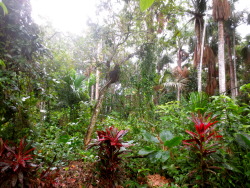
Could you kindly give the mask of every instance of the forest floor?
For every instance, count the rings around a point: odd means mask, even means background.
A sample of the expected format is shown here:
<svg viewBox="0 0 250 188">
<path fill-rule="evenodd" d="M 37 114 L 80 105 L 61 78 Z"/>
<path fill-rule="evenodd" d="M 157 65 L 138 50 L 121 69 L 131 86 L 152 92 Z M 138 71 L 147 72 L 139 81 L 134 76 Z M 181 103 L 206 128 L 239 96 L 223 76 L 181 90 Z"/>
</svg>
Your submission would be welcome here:
<svg viewBox="0 0 250 188">
<path fill-rule="evenodd" d="M 59 187 L 74 188 L 80 188 L 84 187 L 89 188 L 97 188 L 98 186 L 98 180 L 97 176 L 94 172 L 93 174 L 93 169 L 95 168 L 95 164 L 85 163 L 82 161 L 71 161 L 68 166 L 64 167 L 59 170 L 59 175 L 58 179 Z M 172 184 L 170 183 L 174 181 L 171 179 L 166 179 L 165 177 L 158 174 L 154 174 L 152 175 L 148 175 L 144 177 L 138 177 L 136 182 L 142 185 L 146 185 L 151 188 L 156 187 L 160 187 L 166 184 Z M 116 186 L 116 188 L 126 188 L 122 186 L 121 186 Z M 129 178 L 128 176 L 124 179 Z M 129 184 L 127 187 L 130 188 Z M 93 185 L 95 184 L 96 186 Z"/>
</svg>

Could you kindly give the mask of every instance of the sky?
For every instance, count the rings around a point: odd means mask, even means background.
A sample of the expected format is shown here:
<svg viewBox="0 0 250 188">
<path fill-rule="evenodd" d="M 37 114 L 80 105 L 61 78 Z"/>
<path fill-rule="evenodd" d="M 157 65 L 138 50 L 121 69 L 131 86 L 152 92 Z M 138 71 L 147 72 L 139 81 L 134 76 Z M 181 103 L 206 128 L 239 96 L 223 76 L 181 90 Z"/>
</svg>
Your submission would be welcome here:
<svg viewBox="0 0 250 188">
<path fill-rule="evenodd" d="M 46 24 L 47 21 L 51 22 L 52 25 L 58 30 L 64 32 L 81 33 L 86 27 L 86 22 L 88 18 L 89 17 L 93 17 L 95 14 L 95 4 L 97 0 L 41 0 L 31 0 L 32 10 L 32 16 L 35 22 L 39 24 L 40 25 Z"/>
<path fill-rule="evenodd" d="M 48 21 L 58 30 L 62 32 L 69 32 L 79 34 L 86 28 L 86 22 L 88 17 L 93 18 L 95 15 L 95 5 L 98 0 L 70 0 L 72 1 L 66 0 L 31 0 L 32 8 L 32 15 L 36 23 L 40 24 L 40 25 L 44 24 Z M 246 10 L 250 11 L 250 0 L 239 0 L 236 4 L 237 10 Z M 246 25 L 237 27 L 237 30 L 243 38 L 248 34 L 250 34 L 250 25 L 246 26 Z"/>
<path fill-rule="evenodd" d="M 236 10 L 241 11 L 246 10 L 250 12 L 250 0 L 239 0 L 238 3 L 237 1 L 235 5 L 236 9 Z M 240 33 L 243 38 L 247 35 L 249 35 L 250 33 L 250 25 L 241 25 L 237 27 L 236 30 L 239 34 Z"/>
</svg>

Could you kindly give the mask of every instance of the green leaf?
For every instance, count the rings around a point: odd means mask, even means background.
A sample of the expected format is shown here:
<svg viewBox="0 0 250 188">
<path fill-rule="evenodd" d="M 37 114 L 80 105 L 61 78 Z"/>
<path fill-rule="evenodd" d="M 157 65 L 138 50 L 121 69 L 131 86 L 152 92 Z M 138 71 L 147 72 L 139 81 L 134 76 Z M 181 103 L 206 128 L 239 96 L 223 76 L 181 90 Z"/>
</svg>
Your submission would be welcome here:
<svg viewBox="0 0 250 188">
<path fill-rule="evenodd" d="M 228 163 L 223 163 L 223 165 L 226 169 L 236 172 L 242 172 L 234 166 Z"/>
<path fill-rule="evenodd" d="M 6 66 L 3 60 L 0 59 L 0 66 L 6 67 L 4 66 Z"/>
<path fill-rule="evenodd" d="M 242 134 L 237 134 L 235 139 L 238 144 L 242 147 L 248 149 L 250 149 L 250 136 L 248 134 L 240 133 Z"/>
<path fill-rule="evenodd" d="M 143 132 L 143 136 L 146 142 L 147 141 L 157 143 L 159 143 L 159 140 L 155 137 L 149 133 L 145 131 Z"/>
<path fill-rule="evenodd" d="M 161 132 L 159 136 L 160 136 L 161 140 L 164 142 L 168 140 L 170 140 L 174 137 L 172 133 L 169 131 L 165 131 L 165 130 Z"/>
<path fill-rule="evenodd" d="M 248 152 L 246 156 L 248 156 L 246 157 L 250 159 L 250 152 Z"/>
<path fill-rule="evenodd" d="M 139 169 L 138 172 L 138 173 L 143 172 L 149 171 L 147 172 L 151 171 L 151 170 L 147 168 L 148 169 L 141 168 L 143 169 Z"/>
<path fill-rule="evenodd" d="M 146 147 L 142 149 L 137 153 L 140 155 L 147 155 L 154 152 L 154 150 L 152 148 Z"/>
<path fill-rule="evenodd" d="M 150 7 L 154 2 L 154 0 L 140 0 L 140 7 L 141 11 L 144 11 Z"/>
<path fill-rule="evenodd" d="M 64 144 L 68 142 L 70 140 L 70 136 L 68 135 L 63 135 L 59 137 L 58 142 L 59 143 L 64 143 Z"/>
<path fill-rule="evenodd" d="M 250 148 L 250 142 L 249 135 L 242 134 L 240 135 L 242 139 L 249 148 Z"/>
<path fill-rule="evenodd" d="M 2 7 L 4 14 L 4 15 L 8 14 L 8 9 L 7 8 L 3 2 L 0 2 L 0 6 Z"/>
<path fill-rule="evenodd" d="M 162 151 L 161 163 L 162 161 L 163 163 L 167 161 L 169 159 L 170 155 L 169 151 Z"/>
<path fill-rule="evenodd" d="M 247 176 L 250 176 L 250 171 L 248 171 L 244 174 Z"/>
<path fill-rule="evenodd" d="M 180 136 L 176 136 L 178 137 L 175 137 L 170 140 L 165 141 L 164 146 L 166 146 L 170 148 L 171 148 L 180 144 L 181 143 L 183 138 Z"/>
<path fill-rule="evenodd" d="M 155 152 L 153 156 L 152 154 L 152 158 L 156 158 L 154 159 L 159 160 L 162 158 L 162 152 L 161 151 L 157 151 L 156 154 Z"/>
</svg>

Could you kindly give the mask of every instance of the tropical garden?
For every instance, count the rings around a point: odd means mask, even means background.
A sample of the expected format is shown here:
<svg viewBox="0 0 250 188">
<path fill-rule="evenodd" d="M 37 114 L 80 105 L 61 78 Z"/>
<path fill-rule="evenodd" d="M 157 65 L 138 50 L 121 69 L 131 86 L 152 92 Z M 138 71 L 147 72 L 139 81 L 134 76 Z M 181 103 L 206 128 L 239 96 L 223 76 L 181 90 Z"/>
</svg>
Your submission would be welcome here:
<svg viewBox="0 0 250 188">
<path fill-rule="evenodd" d="M 250 36 L 243 37 L 237 31 L 237 27 L 250 24 L 250 14 L 247 10 L 239 11 L 235 8 L 236 0 L 99 0 L 97 18 L 88 20 L 88 29 L 80 35 L 59 33 L 51 24 L 40 26 L 33 21 L 30 0 L 0 0 L 0 7 L 0 184 L 0 188 L 23 187 L 37 188 L 42 187 L 122 188 L 171 187 L 250 187 Z"/>
</svg>

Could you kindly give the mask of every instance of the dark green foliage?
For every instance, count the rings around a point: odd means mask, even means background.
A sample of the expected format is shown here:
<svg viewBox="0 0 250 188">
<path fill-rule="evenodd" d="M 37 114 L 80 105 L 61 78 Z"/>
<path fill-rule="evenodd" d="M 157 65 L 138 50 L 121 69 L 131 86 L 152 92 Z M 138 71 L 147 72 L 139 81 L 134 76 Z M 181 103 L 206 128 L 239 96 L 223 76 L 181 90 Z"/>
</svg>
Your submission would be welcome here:
<svg viewBox="0 0 250 188">
<path fill-rule="evenodd" d="M 204 114 L 208 109 L 209 98 L 207 94 L 206 93 L 190 92 L 186 100 L 183 97 L 182 104 L 185 108 L 187 110 L 192 113 L 196 113 L 198 112 L 202 114 Z"/>
<path fill-rule="evenodd" d="M 176 146 L 177 146 L 181 143 L 182 137 L 178 136 L 174 136 L 170 131 L 164 131 L 160 132 L 157 136 L 153 136 L 153 135 L 145 131 L 143 131 L 142 134 L 143 137 L 146 142 L 147 142 L 146 146 L 142 146 L 142 148 L 138 153 L 139 155 L 143 155 L 149 158 L 150 162 L 155 163 L 161 163 L 162 166 L 163 164 L 162 168 L 166 168 L 164 166 L 164 164 L 169 158 L 171 153 L 171 149 Z"/>
<path fill-rule="evenodd" d="M 8 14 L 4 15 L 2 11 L 0 11 L 0 75 L 0 116 L 1 118 L 0 122 L 1 136 L 7 137 L 13 140 L 24 136 L 31 127 L 30 126 L 34 119 L 30 117 L 32 115 L 34 107 L 37 101 L 33 97 L 39 94 L 39 90 L 37 89 L 43 90 L 42 86 L 43 80 L 45 75 L 40 64 L 37 60 L 38 56 L 42 57 L 46 50 L 41 44 L 41 38 L 38 36 L 39 32 L 37 25 L 34 24 L 31 18 L 31 8 L 29 0 L 20 1 L 16 0 L 9 0 L 7 1 L 3 1 L 8 10 Z M 38 82 L 40 82 L 40 87 L 38 83 Z"/>
</svg>

